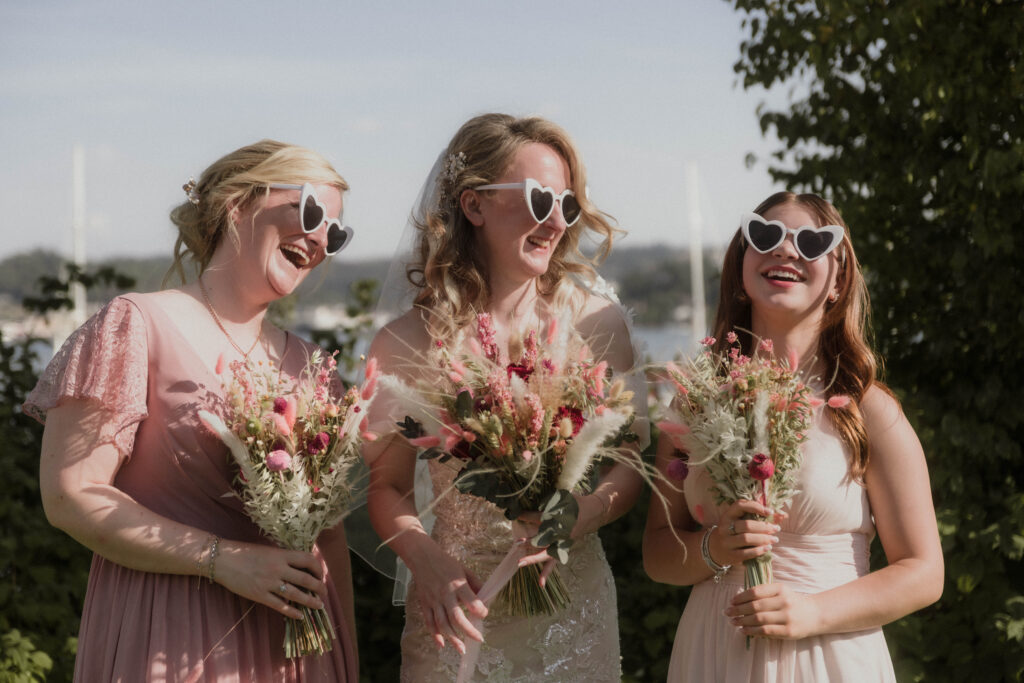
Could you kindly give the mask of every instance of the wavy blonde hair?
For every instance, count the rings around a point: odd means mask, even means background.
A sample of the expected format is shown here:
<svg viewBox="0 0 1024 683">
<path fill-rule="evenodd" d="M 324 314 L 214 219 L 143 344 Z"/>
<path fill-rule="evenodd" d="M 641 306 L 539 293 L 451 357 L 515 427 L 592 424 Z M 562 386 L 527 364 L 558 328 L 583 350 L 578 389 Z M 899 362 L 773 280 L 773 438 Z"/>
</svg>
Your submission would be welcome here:
<svg viewBox="0 0 1024 683">
<path fill-rule="evenodd" d="M 216 248 L 225 237 L 238 241 L 237 227 L 230 216 L 234 208 L 245 209 L 253 202 L 264 200 L 270 192 L 269 183 L 301 184 L 307 182 L 334 186 L 343 194 L 349 185 L 325 158 L 310 149 L 269 139 L 265 139 L 231 152 L 214 162 L 203 172 L 194 188 L 197 204 L 187 200 L 170 211 L 170 218 L 178 230 L 172 265 L 164 276 L 163 286 L 167 286 L 173 276 L 177 275 L 183 285 L 187 281 L 184 264 L 190 260 L 197 276 L 205 270 Z"/>
<path fill-rule="evenodd" d="M 829 202 L 814 194 L 798 194 L 791 192 L 779 192 L 770 196 L 753 210 L 760 215 L 779 205 L 792 204 L 804 209 L 815 218 L 818 226 L 835 225 L 843 227 L 844 237 L 837 251 L 840 267 L 836 282 L 838 297 L 835 302 L 826 304 L 819 331 L 817 355 L 825 370 L 826 396 L 847 395 L 852 400 L 845 409 L 824 408 L 831 422 L 852 453 L 851 474 L 855 480 L 862 481 L 870 455 L 865 425 L 859 406 L 860 400 L 874 383 L 891 395 L 891 391 L 877 379 L 878 364 L 869 344 L 869 295 L 849 235 L 849 230 L 836 208 Z M 744 353 L 749 354 L 754 350 L 751 335 L 751 303 L 743 287 L 743 261 L 747 245 L 742 233 L 738 231 L 727 248 L 721 275 L 720 299 L 714 325 L 715 351 L 727 351 L 726 333 L 734 330 L 739 336 Z"/>
<path fill-rule="evenodd" d="M 453 333 L 470 323 L 476 313 L 484 310 L 490 298 L 486 263 L 478 247 L 475 228 L 462 211 L 459 200 L 465 190 L 495 182 L 511 165 L 517 152 L 527 143 L 540 143 L 552 147 L 567 163 L 570 176 L 569 185 L 579 201 L 582 211 L 579 221 L 567 229 L 551 258 L 547 272 L 539 278 L 539 290 L 557 311 L 568 305 L 578 313 L 586 299 L 570 275 L 591 281 L 597 277 L 593 265 L 607 256 L 618 228 L 614 226 L 610 216 L 598 210 L 588 199 L 585 167 L 570 137 L 560 126 L 540 117 L 519 118 L 491 112 L 472 118 L 462 126 L 449 143 L 445 158 L 463 162 L 447 165 L 452 171 L 439 174 L 435 191 L 439 201 L 414 220 L 417 231 L 414 259 L 406 268 L 407 279 L 418 290 L 413 305 L 427 313 L 432 335 L 439 337 Z M 591 230 L 601 239 L 595 259 L 587 259 L 578 248 L 584 230 Z"/>
</svg>

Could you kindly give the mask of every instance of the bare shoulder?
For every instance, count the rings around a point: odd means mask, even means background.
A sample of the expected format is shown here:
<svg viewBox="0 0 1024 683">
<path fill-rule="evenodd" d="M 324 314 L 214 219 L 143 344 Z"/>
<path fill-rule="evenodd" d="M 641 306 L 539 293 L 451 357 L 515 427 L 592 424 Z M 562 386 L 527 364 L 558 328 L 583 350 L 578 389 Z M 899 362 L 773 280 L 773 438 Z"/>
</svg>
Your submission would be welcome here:
<svg viewBox="0 0 1024 683">
<path fill-rule="evenodd" d="M 412 309 L 379 330 L 372 341 L 369 352 L 369 356 L 377 359 L 384 371 L 393 371 L 402 366 L 413 362 L 429 348 L 430 338 L 425 322 L 419 310 Z"/>
<path fill-rule="evenodd" d="M 604 357 L 616 370 L 623 371 L 631 369 L 635 362 L 632 342 L 628 325 L 622 308 L 605 298 L 588 293 L 577 327 L 577 330 L 583 338 L 588 340 L 595 352 Z"/>
<path fill-rule="evenodd" d="M 876 384 L 871 385 L 859 402 L 859 407 L 862 413 L 866 430 L 869 438 L 882 435 L 896 427 L 909 426 L 899 402 L 891 392 L 882 385 Z"/>
</svg>

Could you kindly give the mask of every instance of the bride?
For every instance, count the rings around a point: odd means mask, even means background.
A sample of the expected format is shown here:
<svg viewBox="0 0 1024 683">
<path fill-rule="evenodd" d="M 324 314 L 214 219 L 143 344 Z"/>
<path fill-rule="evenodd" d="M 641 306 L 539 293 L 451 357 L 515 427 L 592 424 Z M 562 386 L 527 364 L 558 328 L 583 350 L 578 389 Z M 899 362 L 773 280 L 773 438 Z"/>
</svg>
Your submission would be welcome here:
<svg viewBox="0 0 1024 683">
<path fill-rule="evenodd" d="M 467 121 L 452 139 L 429 181 L 417 216 L 415 253 L 405 269 L 414 291 L 412 307 L 378 333 L 370 350 L 384 371 L 411 382 L 424 380 L 424 355 L 434 344 L 460 338 L 482 311 L 492 315 L 498 346 L 506 363 L 522 330 L 541 328 L 553 319 L 567 320 L 614 371 L 630 371 L 636 362 L 627 324 L 619 306 L 592 290 L 598 278 L 577 248 L 585 229 L 602 237 L 605 255 L 616 231 L 587 198 L 585 172 L 573 143 L 561 128 L 545 119 L 486 114 Z M 473 675 L 480 681 L 620 681 L 620 669 L 615 586 L 596 531 L 629 510 L 641 489 L 641 478 L 624 463 L 609 467 L 588 495 L 577 494 L 580 515 L 571 535 L 577 540 L 563 574 L 572 603 L 553 616 L 514 617 L 497 603 L 488 609 L 477 592 L 513 542 L 511 526 L 497 507 L 477 497 L 450 490 L 455 471 L 430 460 L 436 522 L 428 529 L 413 500 L 417 453 L 393 428 L 403 416 L 380 399 L 373 423 L 393 432 L 367 448 L 371 479 L 368 507 L 374 527 L 412 572 L 402 644 L 402 681 L 454 681 L 467 638 L 483 642 Z M 534 563 L 552 562 L 541 548 L 527 558 Z M 484 634 L 470 621 L 486 616 Z"/>
</svg>

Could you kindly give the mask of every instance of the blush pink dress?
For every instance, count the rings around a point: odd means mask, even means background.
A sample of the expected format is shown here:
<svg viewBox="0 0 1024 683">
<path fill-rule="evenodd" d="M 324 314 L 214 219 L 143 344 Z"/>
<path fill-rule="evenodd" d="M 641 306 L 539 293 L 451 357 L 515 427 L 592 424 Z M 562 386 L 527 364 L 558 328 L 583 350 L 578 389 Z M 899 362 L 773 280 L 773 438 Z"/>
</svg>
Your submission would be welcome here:
<svg viewBox="0 0 1024 683">
<path fill-rule="evenodd" d="M 711 578 L 694 586 L 680 622 L 674 642 L 668 678 L 669 682 L 768 683 L 817 683 L 822 681 L 860 683 L 895 682 L 894 670 L 881 628 L 793 640 L 753 638 L 747 650 L 746 639 L 723 614 L 733 596 L 743 590 L 743 565 L 733 567 L 718 585 Z M 774 579 L 800 592 L 818 593 L 854 580 L 869 572 L 869 546 L 875 532 L 866 490 L 849 477 L 849 451 L 819 413 L 803 447 L 803 463 L 798 476 L 797 493 L 786 508 L 789 518 L 780 522 L 779 542 L 773 549 Z M 720 513 L 709 490 L 710 481 L 704 469 L 693 465 L 683 486 L 691 516 L 707 525 L 716 524 Z"/>
<path fill-rule="evenodd" d="M 230 495 L 234 473 L 226 447 L 197 420 L 199 408 L 219 410 L 222 383 L 199 357 L 187 338 L 149 297 L 130 295 L 116 298 L 74 333 L 53 359 L 23 408 L 26 413 L 44 421 L 46 411 L 70 399 L 94 401 L 111 411 L 107 431 L 98 440 L 116 444 L 123 458 L 113 484 L 153 512 L 230 540 L 271 544 L 243 512 L 239 498 Z M 336 586 L 329 579 L 327 608 L 339 637 L 330 653 L 288 660 L 283 655 L 285 616 L 198 577 L 131 570 L 94 554 L 81 621 L 75 681 L 262 682 L 357 681 L 356 647 L 345 620 L 338 590 L 351 590 L 350 585 Z M 281 367 L 287 374 L 297 375 L 314 347 L 290 335 Z"/>
</svg>

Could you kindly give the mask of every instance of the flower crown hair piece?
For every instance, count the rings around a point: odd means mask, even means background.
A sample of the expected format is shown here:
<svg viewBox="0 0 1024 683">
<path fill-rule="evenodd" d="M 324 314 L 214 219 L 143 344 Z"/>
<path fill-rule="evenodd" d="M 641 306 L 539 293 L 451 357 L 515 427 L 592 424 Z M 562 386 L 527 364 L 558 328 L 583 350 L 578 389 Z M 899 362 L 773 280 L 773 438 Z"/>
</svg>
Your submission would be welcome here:
<svg viewBox="0 0 1024 683">
<path fill-rule="evenodd" d="M 190 176 L 187 182 L 183 184 L 182 188 L 186 195 L 189 202 L 197 207 L 200 202 L 199 194 L 196 191 L 197 184 L 193 176 Z"/>
<path fill-rule="evenodd" d="M 452 198 L 459 175 L 465 170 L 467 157 L 463 151 L 449 153 L 446 158 L 441 173 L 438 179 L 439 184 L 438 201 L 438 206 L 443 209 Z"/>
</svg>

